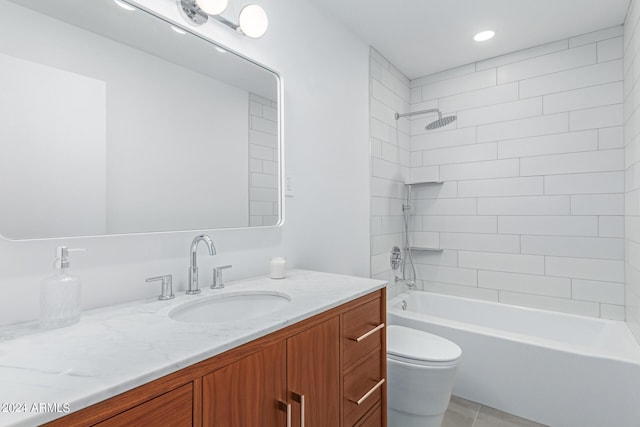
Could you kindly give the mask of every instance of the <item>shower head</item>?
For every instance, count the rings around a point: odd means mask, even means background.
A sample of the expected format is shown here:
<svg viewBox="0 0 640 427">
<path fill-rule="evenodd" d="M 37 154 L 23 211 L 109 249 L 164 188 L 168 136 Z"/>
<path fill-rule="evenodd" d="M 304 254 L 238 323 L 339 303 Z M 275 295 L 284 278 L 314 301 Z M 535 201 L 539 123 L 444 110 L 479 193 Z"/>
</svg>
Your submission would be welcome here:
<svg viewBox="0 0 640 427">
<path fill-rule="evenodd" d="M 438 111 L 439 116 L 438 120 L 432 122 L 428 124 L 425 128 L 427 130 L 432 130 L 440 128 L 445 126 L 451 123 L 457 119 L 457 116 L 454 115 L 450 116 L 442 117 L 442 114 Z"/>
<path fill-rule="evenodd" d="M 432 122 L 427 125 L 424 129 L 430 130 L 437 129 L 445 126 L 451 123 L 457 119 L 457 116 L 453 115 L 451 116 L 443 117 L 442 114 L 438 108 L 434 108 L 406 113 L 398 113 L 396 112 L 394 116 L 396 120 L 403 117 L 407 117 L 417 115 L 419 114 L 434 113 L 434 112 L 438 114 L 438 120 Z"/>
</svg>

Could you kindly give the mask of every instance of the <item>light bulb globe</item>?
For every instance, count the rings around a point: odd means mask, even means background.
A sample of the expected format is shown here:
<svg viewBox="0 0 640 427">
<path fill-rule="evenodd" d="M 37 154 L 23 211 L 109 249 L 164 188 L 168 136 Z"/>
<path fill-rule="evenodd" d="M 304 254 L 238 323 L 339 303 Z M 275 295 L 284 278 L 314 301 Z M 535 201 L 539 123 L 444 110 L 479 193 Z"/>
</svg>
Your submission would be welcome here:
<svg viewBox="0 0 640 427">
<path fill-rule="evenodd" d="M 196 0 L 196 3 L 200 9 L 209 15 L 219 15 L 223 13 L 227 7 L 228 3 L 228 0 Z"/>
<path fill-rule="evenodd" d="M 251 38 L 258 38 L 264 35 L 268 27 L 268 18 L 266 13 L 262 7 L 253 4 L 245 6 L 241 11 L 239 18 L 239 25 L 242 32 L 247 36 Z"/>
</svg>

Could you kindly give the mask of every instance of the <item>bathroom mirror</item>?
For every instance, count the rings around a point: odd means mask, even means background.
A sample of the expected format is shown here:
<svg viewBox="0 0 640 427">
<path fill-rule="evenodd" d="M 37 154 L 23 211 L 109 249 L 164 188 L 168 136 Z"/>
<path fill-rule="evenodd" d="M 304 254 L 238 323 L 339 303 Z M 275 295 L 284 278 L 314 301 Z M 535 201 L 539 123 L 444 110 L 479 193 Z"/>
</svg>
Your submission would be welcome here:
<svg viewBox="0 0 640 427">
<path fill-rule="evenodd" d="M 104 0 L 0 0 L 0 198 L 0 234 L 9 239 L 29 239 L 278 225 L 281 219 L 280 82 L 276 73 L 190 32 L 188 26 L 180 27 L 141 9 L 126 10 L 127 3 Z"/>
</svg>

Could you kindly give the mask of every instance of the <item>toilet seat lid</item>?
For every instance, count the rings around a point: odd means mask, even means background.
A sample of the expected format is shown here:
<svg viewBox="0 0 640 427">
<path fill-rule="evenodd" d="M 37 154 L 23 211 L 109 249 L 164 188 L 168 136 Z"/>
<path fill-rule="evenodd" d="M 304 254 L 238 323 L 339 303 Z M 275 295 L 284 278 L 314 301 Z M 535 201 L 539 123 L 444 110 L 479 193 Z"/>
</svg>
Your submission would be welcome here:
<svg viewBox="0 0 640 427">
<path fill-rule="evenodd" d="M 387 352 L 391 355 L 401 358 L 409 359 L 426 362 L 449 362 L 454 361 L 460 358 L 462 354 L 461 348 L 453 342 L 439 336 L 423 331 L 396 325 L 389 325 L 387 328 Z"/>
</svg>

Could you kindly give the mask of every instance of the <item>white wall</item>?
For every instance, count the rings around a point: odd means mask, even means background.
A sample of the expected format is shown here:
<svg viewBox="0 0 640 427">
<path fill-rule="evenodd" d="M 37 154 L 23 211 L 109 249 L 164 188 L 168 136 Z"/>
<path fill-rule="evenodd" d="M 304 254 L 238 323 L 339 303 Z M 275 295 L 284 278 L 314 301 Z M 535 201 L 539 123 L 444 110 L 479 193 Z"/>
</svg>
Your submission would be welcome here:
<svg viewBox="0 0 640 427">
<path fill-rule="evenodd" d="M 412 246 L 444 248 L 443 253 L 415 253 L 419 278 L 425 290 L 592 316 L 624 320 L 624 200 L 622 91 L 622 25 L 479 62 L 411 81 L 411 111 L 440 107 L 444 115 L 457 114 L 455 123 L 433 132 L 423 128 L 438 117 L 433 114 L 401 119 L 398 126 L 410 132 L 410 181 L 445 181 L 414 188 Z M 386 95 L 380 100 L 390 106 L 397 99 L 394 95 Z M 374 159 L 373 175 L 385 173 L 388 165 L 382 164 L 377 171 Z M 391 111 L 385 111 L 386 121 L 391 124 Z M 399 214 L 397 201 L 391 209 Z"/>
<path fill-rule="evenodd" d="M 250 40 L 213 21 L 200 29 L 203 34 L 280 72 L 284 88 L 284 126 L 286 166 L 294 181 L 295 197 L 286 199 L 286 223 L 279 228 L 207 231 L 217 244 L 218 256 L 208 257 L 203 249 L 199 261 L 203 285 L 211 281 L 210 267 L 233 263 L 233 269 L 224 273 L 227 278 L 234 279 L 267 273 L 269 256 L 286 255 L 290 266 L 364 276 L 369 274 L 368 238 L 368 178 L 367 113 L 368 47 L 306 0 L 265 0 L 260 2 L 269 14 L 270 29 L 262 39 Z M 158 234 L 30 241 L 0 240 L 0 325 L 37 317 L 39 279 L 50 274 L 55 246 L 62 244 L 89 248 L 86 254 L 73 254 L 73 268 L 83 281 L 83 308 L 100 306 L 157 295 L 160 289 L 143 281 L 147 277 L 162 274 L 173 274 L 176 287 L 184 290 L 187 274 L 189 245 L 195 233 L 162 233 Z M 141 0 L 142 4 L 177 22 L 184 23 L 177 11 L 175 1 Z"/>
<path fill-rule="evenodd" d="M 624 85 L 625 103 L 624 107 L 625 127 L 625 233 L 625 278 L 626 320 L 637 340 L 640 341 L 640 111 L 638 107 L 640 103 L 640 60 L 640 5 L 638 1 L 632 0 L 624 25 Z"/>
</svg>

